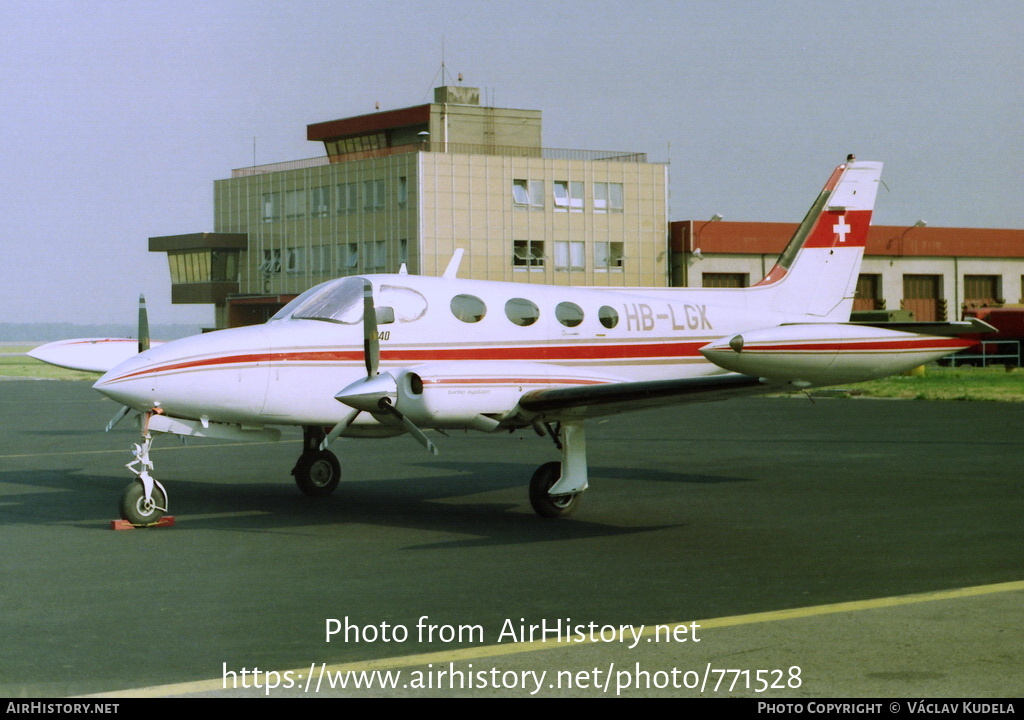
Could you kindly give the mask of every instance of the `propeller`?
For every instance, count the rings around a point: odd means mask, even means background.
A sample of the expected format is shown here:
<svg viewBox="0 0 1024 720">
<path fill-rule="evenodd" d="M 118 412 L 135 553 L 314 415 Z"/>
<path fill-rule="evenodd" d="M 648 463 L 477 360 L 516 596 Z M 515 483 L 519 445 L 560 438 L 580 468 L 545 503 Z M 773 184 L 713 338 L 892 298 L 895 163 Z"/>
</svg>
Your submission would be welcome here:
<svg viewBox="0 0 1024 720">
<path fill-rule="evenodd" d="M 144 294 L 140 294 L 138 313 L 138 348 L 139 354 L 150 349 L 150 333 L 149 329 L 148 316 Z"/>
<path fill-rule="evenodd" d="M 319 446 L 323 450 L 353 422 L 360 412 L 378 413 L 385 412 L 398 419 L 409 433 L 432 454 L 437 455 L 438 449 L 417 426 L 400 412 L 394 404 L 397 397 L 397 380 L 391 373 L 379 373 L 380 348 L 379 342 L 377 310 L 374 303 L 372 284 L 364 278 L 363 307 L 363 331 L 364 361 L 368 377 L 353 382 L 335 395 L 337 400 L 353 408 L 327 435 Z"/>
<path fill-rule="evenodd" d="M 409 433 L 425 448 L 433 455 L 438 455 L 438 449 L 426 435 L 410 420 L 401 413 L 392 403 L 389 397 L 384 397 L 379 401 L 378 406 L 398 419 Z"/>
<path fill-rule="evenodd" d="M 150 349 L 150 335 L 148 319 L 148 314 L 144 294 L 140 294 L 138 309 L 138 326 L 137 330 L 138 346 L 138 352 L 141 353 Z M 105 432 L 112 430 L 130 411 L 130 407 L 122 405 L 107 424 L 105 428 Z"/>
</svg>

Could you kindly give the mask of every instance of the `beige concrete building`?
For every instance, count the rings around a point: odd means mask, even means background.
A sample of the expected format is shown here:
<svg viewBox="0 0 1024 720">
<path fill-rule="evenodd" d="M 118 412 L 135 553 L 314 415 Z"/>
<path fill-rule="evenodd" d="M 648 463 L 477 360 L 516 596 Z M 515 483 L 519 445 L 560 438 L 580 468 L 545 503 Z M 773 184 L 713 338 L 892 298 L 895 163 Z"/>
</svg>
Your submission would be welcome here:
<svg viewBox="0 0 1024 720">
<path fill-rule="evenodd" d="M 459 276 L 479 279 L 570 285 L 666 286 L 670 277 L 667 238 L 667 165 L 649 162 L 643 153 L 548 149 L 541 145 L 541 111 L 480 106 L 477 88 L 437 87 L 434 103 L 310 125 L 306 138 L 323 143 L 327 154 L 317 158 L 234 170 L 231 178 L 214 182 L 214 232 L 150 238 L 150 251 L 168 252 L 174 302 L 215 303 L 218 328 L 262 322 L 292 297 L 315 284 L 342 275 L 398 271 L 403 264 L 415 274 L 440 275 L 457 247 L 466 250 Z"/>
</svg>

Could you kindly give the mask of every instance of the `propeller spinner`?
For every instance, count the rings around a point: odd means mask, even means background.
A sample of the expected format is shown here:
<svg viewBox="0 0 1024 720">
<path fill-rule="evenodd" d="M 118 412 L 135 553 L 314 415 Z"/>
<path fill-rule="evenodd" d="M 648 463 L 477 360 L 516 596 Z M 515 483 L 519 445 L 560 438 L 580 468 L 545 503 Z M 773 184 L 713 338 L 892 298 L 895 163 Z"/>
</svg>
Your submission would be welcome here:
<svg viewBox="0 0 1024 720">
<path fill-rule="evenodd" d="M 398 419 L 409 433 L 432 454 L 437 455 L 439 450 L 422 431 L 395 407 L 397 396 L 397 380 L 390 372 L 379 373 L 380 350 L 378 328 L 378 310 L 375 306 L 372 285 L 369 280 L 364 280 L 364 309 L 363 316 L 364 360 L 368 376 L 350 384 L 335 395 L 337 400 L 353 408 L 326 436 L 320 446 L 323 450 L 351 425 L 360 412 L 378 413 L 384 412 Z"/>
</svg>

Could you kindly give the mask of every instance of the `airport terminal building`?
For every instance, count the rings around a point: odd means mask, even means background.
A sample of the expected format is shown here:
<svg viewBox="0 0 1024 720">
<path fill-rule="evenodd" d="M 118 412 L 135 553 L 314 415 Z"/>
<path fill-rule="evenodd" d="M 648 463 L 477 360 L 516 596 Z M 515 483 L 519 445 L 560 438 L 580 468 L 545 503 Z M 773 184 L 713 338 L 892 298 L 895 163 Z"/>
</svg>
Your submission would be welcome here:
<svg viewBox="0 0 1024 720">
<path fill-rule="evenodd" d="M 477 88 L 447 85 L 436 89 L 433 103 L 307 125 L 307 140 L 324 143 L 324 156 L 239 169 L 214 184 L 214 231 L 149 238 L 149 250 L 168 253 L 173 302 L 214 304 L 217 328 L 262 323 L 301 291 L 328 279 L 348 275 L 397 272 L 404 266 L 413 274 L 441 275 L 456 248 L 465 249 L 459 277 L 556 285 L 742 287 L 755 283 L 768 271 L 797 227 L 796 223 L 725 222 L 720 219 L 668 222 L 668 166 L 637 152 L 553 149 L 542 146 L 541 111 L 482 106 Z M 1024 230 L 933 228 L 920 223 L 909 227 L 873 226 L 858 286 L 855 310 L 912 310 L 917 320 L 957 320 L 965 308 L 1024 301 Z"/>
<path fill-rule="evenodd" d="M 263 322 L 294 296 L 322 281 L 345 275 L 398 272 L 403 265 L 413 274 L 441 275 L 456 248 L 466 250 L 459 276 L 481 279 L 567 285 L 666 286 L 670 277 L 667 251 L 667 165 L 649 162 L 644 153 L 551 149 L 541 145 L 541 111 L 480 106 L 477 88 L 450 86 L 436 88 L 434 103 L 308 125 L 307 139 L 324 143 L 325 156 L 235 170 L 230 178 L 214 182 L 214 232 L 150 238 L 150 250 L 168 253 L 174 303 L 215 303 L 218 328 Z"/>
</svg>

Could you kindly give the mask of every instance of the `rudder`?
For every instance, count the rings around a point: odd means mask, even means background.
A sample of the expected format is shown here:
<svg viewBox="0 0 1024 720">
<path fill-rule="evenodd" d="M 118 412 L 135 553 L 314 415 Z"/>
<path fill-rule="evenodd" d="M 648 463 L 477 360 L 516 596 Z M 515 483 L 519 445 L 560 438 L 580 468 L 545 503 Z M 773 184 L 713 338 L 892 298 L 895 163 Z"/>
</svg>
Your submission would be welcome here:
<svg viewBox="0 0 1024 720">
<path fill-rule="evenodd" d="M 795 312 L 813 316 L 816 321 L 845 322 L 849 317 L 883 164 L 879 162 L 851 161 L 835 169 L 774 267 L 755 287 L 771 288 L 775 291 L 768 305 L 781 312 Z"/>
</svg>

